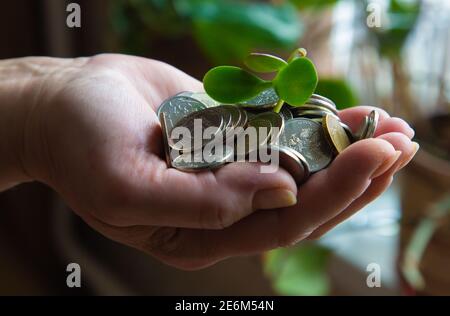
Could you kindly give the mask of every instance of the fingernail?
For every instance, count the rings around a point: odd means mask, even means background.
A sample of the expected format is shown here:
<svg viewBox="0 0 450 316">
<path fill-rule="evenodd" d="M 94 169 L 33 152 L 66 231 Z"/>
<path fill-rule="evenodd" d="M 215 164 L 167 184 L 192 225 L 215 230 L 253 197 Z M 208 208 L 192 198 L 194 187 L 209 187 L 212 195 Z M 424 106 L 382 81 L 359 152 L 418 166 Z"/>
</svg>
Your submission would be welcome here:
<svg viewBox="0 0 450 316">
<path fill-rule="evenodd" d="M 297 203 L 297 198 L 295 194 L 291 191 L 283 189 L 273 189 L 269 190 L 263 190 L 256 193 L 253 199 L 253 209 L 257 210 L 260 209 L 273 209 L 292 206 Z"/>
<path fill-rule="evenodd" d="M 402 153 L 401 151 L 395 151 L 395 154 L 389 158 L 384 161 L 375 171 L 370 178 L 371 179 L 377 178 L 379 176 L 383 174 L 387 171 L 397 162 L 400 157 Z"/>
<path fill-rule="evenodd" d="M 416 142 L 412 142 L 413 148 L 413 149 L 410 155 L 403 161 L 402 162 L 398 168 L 397 171 L 405 167 L 414 157 L 420 148 L 420 145 Z"/>
<path fill-rule="evenodd" d="M 412 156 L 414 157 L 416 155 L 420 148 L 420 144 L 416 142 L 412 142 L 414 146 L 414 150 Z"/>
</svg>

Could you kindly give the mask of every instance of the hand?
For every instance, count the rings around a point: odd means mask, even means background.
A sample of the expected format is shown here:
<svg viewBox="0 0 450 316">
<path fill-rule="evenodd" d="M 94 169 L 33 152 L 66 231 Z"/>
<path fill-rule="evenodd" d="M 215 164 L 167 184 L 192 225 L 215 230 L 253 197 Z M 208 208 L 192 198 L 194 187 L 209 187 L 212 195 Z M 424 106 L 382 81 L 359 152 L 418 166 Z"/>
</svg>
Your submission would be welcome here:
<svg viewBox="0 0 450 316">
<path fill-rule="evenodd" d="M 26 145 L 25 166 L 30 176 L 48 184 L 61 194 L 68 204 L 91 226 L 109 238 L 144 251 L 171 265 L 186 269 L 202 268 L 227 257 L 251 254 L 282 246 L 291 245 L 304 239 L 318 237 L 380 195 L 391 183 L 393 175 L 411 160 L 418 148 L 411 140 L 413 132 L 405 122 L 379 110 L 381 118 L 376 137 L 353 144 L 334 160 L 328 168 L 312 176 L 305 185 L 298 188 L 289 174 L 281 169 L 274 174 L 261 174 L 257 163 L 233 163 L 214 171 L 191 174 L 167 168 L 163 156 L 161 129 L 155 111 L 163 100 L 181 91 L 202 91 L 201 83 L 169 65 L 148 59 L 117 55 L 100 55 L 91 58 L 78 59 L 48 77 L 39 87 L 39 97 L 26 126 Z M 372 108 L 358 107 L 340 112 L 341 119 L 354 129 Z"/>
</svg>

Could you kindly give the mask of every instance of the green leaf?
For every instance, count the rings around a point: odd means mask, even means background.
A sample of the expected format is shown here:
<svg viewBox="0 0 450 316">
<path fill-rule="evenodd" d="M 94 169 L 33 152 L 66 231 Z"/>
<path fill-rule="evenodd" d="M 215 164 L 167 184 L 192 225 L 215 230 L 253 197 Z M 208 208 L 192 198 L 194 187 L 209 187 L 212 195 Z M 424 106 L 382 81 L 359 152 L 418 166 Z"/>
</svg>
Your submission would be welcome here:
<svg viewBox="0 0 450 316">
<path fill-rule="evenodd" d="M 314 92 L 316 88 L 318 80 L 317 72 L 313 63 L 308 58 L 302 57 L 294 60 L 281 70 L 277 75 L 273 82 L 276 91 L 280 98 L 292 106 L 299 106 L 304 104 Z"/>
<path fill-rule="evenodd" d="M 202 0 L 177 0 L 178 11 L 192 20 L 194 38 L 209 58 L 216 63 L 224 63 L 241 61 L 252 51 L 256 49 L 273 50 L 280 49 L 290 49 L 296 45 L 302 33 L 303 28 L 295 8 L 289 3 L 275 6 L 270 4 L 223 0 L 212 1 Z"/>
<path fill-rule="evenodd" d="M 236 103 L 245 101 L 254 97 L 264 90 L 271 86 L 271 83 L 263 80 L 248 72 L 238 67 L 228 66 L 220 66 L 212 69 L 205 74 L 203 81 L 205 90 L 210 97 L 219 102 L 226 103 Z"/>
<path fill-rule="evenodd" d="M 268 54 L 257 53 L 253 53 L 248 55 L 244 62 L 245 65 L 250 69 L 256 72 L 264 73 L 268 73 L 277 71 L 281 69 L 288 63 L 279 57 Z"/>
<path fill-rule="evenodd" d="M 327 265 L 331 252 L 329 249 L 317 244 L 306 243 L 295 248 L 279 249 L 269 252 L 265 264 L 265 270 L 273 280 L 273 285 L 276 291 L 283 295 L 324 295 L 328 294 L 330 286 L 327 274 Z"/>
<path fill-rule="evenodd" d="M 336 105 L 339 110 L 340 110 L 358 105 L 358 99 L 355 93 L 352 88 L 345 80 L 333 78 L 334 79 L 323 79 L 323 78 L 319 80 L 315 93 L 322 95 L 334 101 Z"/>
<path fill-rule="evenodd" d="M 339 0 L 290 0 L 290 2 L 294 4 L 297 8 L 301 10 L 308 9 L 318 10 L 319 9 L 323 9 L 329 6 L 336 4 Z"/>
</svg>

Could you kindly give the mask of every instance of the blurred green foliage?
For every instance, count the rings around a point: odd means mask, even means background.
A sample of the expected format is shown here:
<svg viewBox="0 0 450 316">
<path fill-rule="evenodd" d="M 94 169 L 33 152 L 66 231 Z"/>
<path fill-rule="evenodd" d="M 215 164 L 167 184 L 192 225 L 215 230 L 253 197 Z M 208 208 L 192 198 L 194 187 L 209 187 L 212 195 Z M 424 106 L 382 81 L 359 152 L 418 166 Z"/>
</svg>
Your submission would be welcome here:
<svg viewBox="0 0 450 316">
<path fill-rule="evenodd" d="M 315 10 L 319 9 L 323 9 L 332 5 L 336 4 L 339 0 L 288 0 L 293 4 L 300 10 L 309 9 L 315 9 Z"/>
<path fill-rule="evenodd" d="M 302 35 L 303 27 L 300 19 L 294 6 L 288 2 L 275 6 L 267 3 L 231 0 L 116 0 L 113 7 L 113 24 L 125 46 L 140 54 L 140 47 L 147 47 L 149 43 L 143 43 L 141 35 L 146 34 L 148 42 L 151 36 L 160 35 L 174 37 L 188 35 L 193 37 L 206 55 L 213 63 L 218 64 L 234 61 L 241 60 L 253 50 L 257 49 L 266 50 L 278 50 L 294 48 Z"/>
<path fill-rule="evenodd" d="M 382 28 L 369 28 L 373 33 L 378 44 L 380 53 L 381 54 L 390 58 L 398 58 L 407 39 L 416 24 L 421 8 L 421 0 L 389 0 L 387 12 L 385 12 L 387 19 L 387 23 L 383 23 Z"/>
<path fill-rule="evenodd" d="M 314 243 L 304 243 L 300 246 L 289 248 L 281 248 L 271 251 L 266 254 L 265 271 L 273 280 L 273 285 L 276 291 L 283 295 L 325 295 L 329 293 L 330 289 L 330 282 L 327 273 L 327 264 L 331 253 L 330 249 Z"/>
<path fill-rule="evenodd" d="M 242 60 L 255 48 L 268 50 L 289 49 L 295 46 L 302 33 L 302 25 L 294 8 L 288 3 L 277 6 L 269 5 L 271 4 L 219 0 L 215 1 L 197 0 L 190 1 L 183 1 L 190 10 L 185 10 L 192 20 L 194 36 L 199 45 L 212 60 L 217 63 L 223 63 L 229 60 Z"/>
<path fill-rule="evenodd" d="M 321 78 L 318 83 L 315 93 L 322 95 L 334 101 L 336 105 L 339 110 L 340 110 L 358 105 L 358 99 L 355 92 L 352 88 L 345 80 L 337 78 Z"/>
</svg>

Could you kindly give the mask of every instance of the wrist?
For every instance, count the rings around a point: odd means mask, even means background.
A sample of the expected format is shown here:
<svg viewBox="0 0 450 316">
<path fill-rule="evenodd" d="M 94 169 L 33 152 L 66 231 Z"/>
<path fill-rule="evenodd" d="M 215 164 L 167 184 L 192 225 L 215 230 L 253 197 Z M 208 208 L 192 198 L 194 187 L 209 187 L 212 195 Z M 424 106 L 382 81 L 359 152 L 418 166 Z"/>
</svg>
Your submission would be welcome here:
<svg viewBox="0 0 450 316">
<path fill-rule="evenodd" d="M 71 66 L 75 61 L 71 59 L 63 59 L 39 57 L 13 59 L 0 61 L 0 185 L 0 190 L 8 188 L 20 183 L 35 180 L 45 181 L 48 165 L 47 153 L 49 149 L 45 131 L 45 118 L 48 100 L 64 86 L 64 80 L 69 72 L 74 71 Z"/>
</svg>

